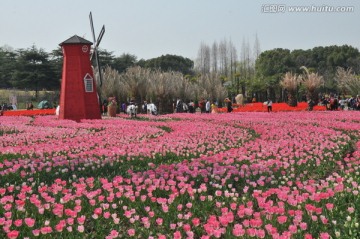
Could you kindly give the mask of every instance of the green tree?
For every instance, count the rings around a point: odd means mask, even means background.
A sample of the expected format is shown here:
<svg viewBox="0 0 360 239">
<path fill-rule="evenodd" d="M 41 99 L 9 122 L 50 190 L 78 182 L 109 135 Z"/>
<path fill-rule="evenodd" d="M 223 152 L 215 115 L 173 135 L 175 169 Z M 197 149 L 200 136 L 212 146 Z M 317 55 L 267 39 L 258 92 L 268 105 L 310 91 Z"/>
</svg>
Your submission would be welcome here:
<svg viewBox="0 0 360 239">
<path fill-rule="evenodd" d="M 62 75 L 63 59 L 63 55 L 61 47 L 58 47 L 58 48 L 52 51 L 49 55 L 49 59 L 51 67 L 54 71 L 54 73 L 56 77 L 59 81 L 60 83 Z"/>
<path fill-rule="evenodd" d="M 116 69 L 115 66 L 115 55 L 114 57 L 113 52 L 105 50 L 106 49 L 98 49 L 98 51 L 100 66 L 101 70 L 103 70 L 108 66 L 109 66 Z M 95 61 L 95 57 L 91 60 Z M 95 65 L 96 67 L 96 64 Z"/>
<path fill-rule="evenodd" d="M 16 69 L 12 77 L 11 82 L 13 86 L 22 89 L 28 89 L 36 91 L 36 98 L 38 95 L 38 91 L 42 89 L 46 89 L 50 90 L 59 89 L 59 81 L 56 75 L 55 71 L 50 63 L 49 58 L 49 54 L 41 49 L 37 49 L 35 45 L 30 48 L 25 50 L 23 49 L 18 50 L 18 56 L 17 60 Z"/>
<path fill-rule="evenodd" d="M 290 50 L 286 49 L 278 48 L 277 49 L 265 51 L 261 53 L 259 57 L 256 61 L 255 67 L 256 71 L 256 77 L 262 81 L 262 84 L 267 88 L 266 92 L 261 92 L 259 93 L 264 94 L 268 97 L 275 99 L 275 98 L 280 99 L 282 98 L 282 90 L 279 83 L 283 76 L 287 72 L 294 72 L 295 63 L 291 57 Z M 263 96 L 259 98 L 264 98 L 264 96 Z"/>
<path fill-rule="evenodd" d="M 124 72 L 130 67 L 132 67 L 136 65 L 137 61 L 137 57 L 134 55 L 126 53 L 124 53 L 119 57 L 114 58 L 113 65 L 113 67 L 112 68 L 117 70 L 119 73 L 123 73 Z"/>
<path fill-rule="evenodd" d="M 1 47 L 0 50 L 0 88 L 9 88 L 12 86 L 11 83 L 11 78 L 14 71 L 16 67 L 16 58 L 17 54 L 13 51 L 10 49 L 6 49 L 5 47 Z"/>
<path fill-rule="evenodd" d="M 305 65 L 305 66 L 313 68 L 321 75 L 324 77 L 324 91 L 337 91 L 337 84 L 334 78 L 338 67 L 342 67 L 346 69 L 350 68 L 354 69 L 354 72 L 358 74 L 360 70 L 360 55 L 359 50 L 351 46 L 346 45 L 340 46 L 334 46 L 320 47 L 316 47 L 312 49 L 312 56 L 311 65 Z M 299 64 L 298 67 L 302 67 Z"/>
<path fill-rule="evenodd" d="M 292 61 L 294 62 L 295 66 L 294 73 L 301 74 L 302 72 L 303 71 L 299 68 L 302 66 L 305 66 L 312 67 L 316 66 L 316 61 L 315 63 L 312 57 L 312 50 L 306 50 L 298 49 L 292 51 L 291 54 Z"/>
<path fill-rule="evenodd" d="M 155 69 L 159 69 L 162 71 L 171 71 L 180 72 L 185 75 L 193 75 L 193 71 L 194 63 L 193 61 L 187 58 L 181 57 L 183 56 L 169 55 L 162 55 L 162 56 L 145 61 L 145 67 L 148 68 Z"/>
<path fill-rule="evenodd" d="M 257 78 L 267 87 L 267 93 L 271 93 L 272 90 L 277 88 L 279 80 L 284 76 L 285 72 L 293 72 L 296 74 L 302 74 L 301 66 L 305 66 L 323 77 L 322 91 L 329 92 L 337 92 L 337 83 L 335 80 L 336 69 L 339 67 L 346 69 L 352 68 L 355 74 L 360 74 L 360 54 L 358 49 L 347 45 L 341 46 L 328 46 L 324 47 L 320 46 L 307 50 L 301 50 L 301 49 L 290 51 L 286 49 L 276 49 L 264 52 L 260 55 L 256 63 Z"/>
</svg>

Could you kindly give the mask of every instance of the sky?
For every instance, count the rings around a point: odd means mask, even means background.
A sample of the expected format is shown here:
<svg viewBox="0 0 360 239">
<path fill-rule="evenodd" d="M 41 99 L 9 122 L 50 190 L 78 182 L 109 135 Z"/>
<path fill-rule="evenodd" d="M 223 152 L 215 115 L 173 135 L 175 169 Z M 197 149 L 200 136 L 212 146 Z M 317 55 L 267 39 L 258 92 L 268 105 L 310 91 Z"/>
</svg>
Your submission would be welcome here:
<svg viewBox="0 0 360 239">
<path fill-rule="evenodd" d="M 92 12 L 96 37 L 103 24 L 107 30 L 100 44 L 100 48 L 110 51 L 116 56 L 126 53 L 135 55 L 138 60 L 142 59 L 146 60 L 168 54 L 182 56 L 195 60 L 202 42 L 210 46 L 215 42 L 219 43 L 225 39 L 232 42 L 240 53 L 242 42 L 248 42 L 252 50 L 256 35 L 259 41 L 261 51 L 270 50 L 275 48 L 298 49 L 311 49 L 318 46 L 341 45 L 347 44 L 360 49 L 360 1 L 354 0 L 219 0 L 85 0 L 0 0 L 0 47 L 9 46 L 16 50 L 22 48 L 27 49 L 34 45 L 49 52 L 57 48 L 60 43 L 75 35 L 81 36 L 88 40 L 92 41 L 92 35 L 89 20 L 89 13 Z M 296 5 L 298 12 L 293 12 Z M 348 6 L 351 10 L 343 10 Z"/>
</svg>

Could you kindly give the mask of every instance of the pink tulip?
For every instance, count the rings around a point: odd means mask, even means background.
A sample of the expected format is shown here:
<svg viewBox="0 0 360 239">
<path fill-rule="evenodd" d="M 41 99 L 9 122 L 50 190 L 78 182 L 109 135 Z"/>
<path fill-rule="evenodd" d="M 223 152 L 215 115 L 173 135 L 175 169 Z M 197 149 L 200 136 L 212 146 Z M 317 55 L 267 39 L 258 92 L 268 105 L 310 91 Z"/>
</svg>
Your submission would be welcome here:
<svg viewBox="0 0 360 239">
<path fill-rule="evenodd" d="M 35 219 L 29 218 L 25 218 L 24 220 L 25 224 L 29 227 L 33 227 L 35 223 Z"/>
<path fill-rule="evenodd" d="M 307 229 L 307 223 L 303 222 L 301 222 L 300 225 L 301 230 L 306 231 Z"/>
<path fill-rule="evenodd" d="M 348 207 L 347 210 L 350 214 L 354 213 L 355 209 L 352 207 Z"/>
<path fill-rule="evenodd" d="M 19 235 L 19 231 L 15 230 L 13 230 L 7 233 L 7 238 L 12 239 L 16 239 Z"/>
<path fill-rule="evenodd" d="M 108 236 L 109 239 L 117 238 L 119 234 L 119 232 L 115 230 L 111 230 L 110 234 Z"/>
<path fill-rule="evenodd" d="M 59 223 L 55 225 L 54 229 L 58 232 L 62 232 L 63 230 L 66 225 L 65 221 L 63 222 L 59 222 Z"/>
<path fill-rule="evenodd" d="M 158 218 L 157 217 L 156 222 L 158 225 L 162 225 L 163 221 L 163 219 L 162 218 Z"/>
<path fill-rule="evenodd" d="M 85 228 L 84 229 L 84 225 L 78 225 L 77 230 L 81 233 L 83 233 Z"/>
<path fill-rule="evenodd" d="M 320 234 L 320 239 L 329 239 L 330 237 L 330 236 L 327 232 L 323 232 L 321 233 Z"/>
<path fill-rule="evenodd" d="M 17 227 L 20 227 L 23 223 L 22 219 L 18 219 L 14 221 L 14 225 Z"/>
<path fill-rule="evenodd" d="M 74 223 L 74 219 L 72 218 L 67 218 L 66 221 L 68 225 L 73 225 Z"/>
<path fill-rule="evenodd" d="M 34 229 L 36 230 L 32 230 L 33 235 L 35 236 L 39 236 L 40 234 L 40 230 L 38 229 Z"/>
<path fill-rule="evenodd" d="M 248 228 L 247 230 L 246 228 L 246 233 L 251 237 L 255 237 L 256 235 L 256 229 L 252 228 Z"/>
<path fill-rule="evenodd" d="M 173 238 L 174 239 L 181 239 L 182 237 L 180 231 L 176 231 L 175 233 L 174 231 Z"/>
<path fill-rule="evenodd" d="M 130 236 L 134 236 L 135 234 L 135 229 L 130 229 L 128 230 L 127 231 L 128 235 Z"/>
<path fill-rule="evenodd" d="M 200 225 L 200 219 L 198 218 L 193 218 L 192 221 L 193 225 L 196 227 Z"/>
<path fill-rule="evenodd" d="M 241 224 L 235 224 L 233 230 L 232 229 L 232 234 L 237 237 L 241 237 L 244 236 L 246 231 L 243 228 Z"/>
<path fill-rule="evenodd" d="M 45 235 L 46 234 L 48 234 L 52 232 L 52 228 L 50 226 L 46 226 L 41 228 L 40 227 L 40 232 Z"/>
<path fill-rule="evenodd" d="M 12 216 L 12 212 L 5 212 L 4 214 L 5 218 L 10 219 Z"/>
<path fill-rule="evenodd" d="M 329 203 L 327 203 L 326 206 L 327 209 L 331 211 L 333 209 L 334 205 L 335 204 Z"/>
<path fill-rule="evenodd" d="M 187 232 L 191 230 L 191 228 L 190 224 L 184 224 L 183 227 L 184 231 Z"/>
<path fill-rule="evenodd" d="M 287 220 L 287 216 L 278 216 L 277 220 L 280 224 L 284 224 Z"/>
<path fill-rule="evenodd" d="M 83 215 L 77 218 L 77 222 L 81 225 L 83 225 L 86 219 L 87 218 Z"/>
<path fill-rule="evenodd" d="M 111 216 L 110 212 L 106 211 L 108 212 L 104 212 L 103 215 L 105 219 L 106 219 L 110 218 L 110 214 Z"/>
</svg>

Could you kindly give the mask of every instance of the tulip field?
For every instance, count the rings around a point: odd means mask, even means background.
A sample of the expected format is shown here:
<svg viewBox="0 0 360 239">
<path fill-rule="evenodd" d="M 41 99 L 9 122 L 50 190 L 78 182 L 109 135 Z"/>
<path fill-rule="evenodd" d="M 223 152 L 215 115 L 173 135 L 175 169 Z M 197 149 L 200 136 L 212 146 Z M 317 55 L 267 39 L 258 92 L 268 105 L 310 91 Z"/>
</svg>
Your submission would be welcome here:
<svg viewBox="0 0 360 239">
<path fill-rule="evenodd" d="M 126 115 L 98 120 L 83 120 L 79 123 L 68 120 L 58 120 L 55 115 L 39 116 L 0 116 L 0 238 L 51 238 L 58 239 L 107 238 L 201 239 L 212 238 L 321 238 L 338 238 L 353 239 L 360 238 L 360 113 L 355 111 L 303 111 L 299 112 L 244 112 L 213 114 L 172 114 L 157 116 L 141 115 L 133 120 Z"/>
</svg>

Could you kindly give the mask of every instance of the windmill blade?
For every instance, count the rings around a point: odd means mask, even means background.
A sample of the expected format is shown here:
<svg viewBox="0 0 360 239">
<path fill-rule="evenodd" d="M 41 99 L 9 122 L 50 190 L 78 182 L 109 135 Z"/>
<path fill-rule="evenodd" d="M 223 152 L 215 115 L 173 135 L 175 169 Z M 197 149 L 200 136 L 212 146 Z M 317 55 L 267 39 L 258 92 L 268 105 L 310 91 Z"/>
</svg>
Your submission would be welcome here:
<svg viewBox="0 0 360 239">
<path fill-rule="evenodd" d="M 96 49 L 99 45 L 105 32 L 105 27 L 104 24 L 100 32 L 97 40 L 95 45 Z"/>
<path fill-rule="evenodd" d="M 92 61 L 94 55 L 95 55 L 95 59 L 97 70 L 98 68 L 99 80 L 99 85 L 101 88 L 102 84 L 102 77 L 100 65 L 99 57 L 97 48 L 105 32 L 105 26 L 102 27 L 101 31 L 97 40 L 98 41 L 96 41 L 94 28 L 93 23 L 92 13 L 90 12 L 89 16 L 91 29 L 93 38 L 94 48 L 93 46 L 93 51 L 90 58 L 90 61 Z"/>
<path fill-rule="evenodd" d="M 93 41 L 94 45 L 96 44 L 95 33 L 93 23 L 92 13 L 90 11 L 89 17 L 90 21 L 90 25 L 92 33 Z M 90 57 L 90 60 L 91 62 L 94 56 L 95 53 L 96 55 L 96 48 L 95 45 L 92 53 Z"/>
<path fill-rule="evenodd" d="M 99 85 L 101 88 L 102 84 L 102 76 L 101 71 L 99 58 L 98 53 L 98 51 L 96 51 L 95 54 L 96 61 L 99 77 Z"/>
<path fill-rule="evenodd" d="M 96 57 L 98 57 L 97 48 L 98 47 L 105 32 L 105 28 L 104 24 L 99 34 L 98 38 L 96 42 L 94 42 L 94 47 L 93 52 L 90 58 L 91 61 L 95 53 Z"/>
<path fill-rule="evenodd" d="M 93 23 L 92 15 L 91 11 L 89 15 L 91 28 L 93 39 L 94 45 L 96 40 L 95 37 L 95 33 Z"/>
</svg>

